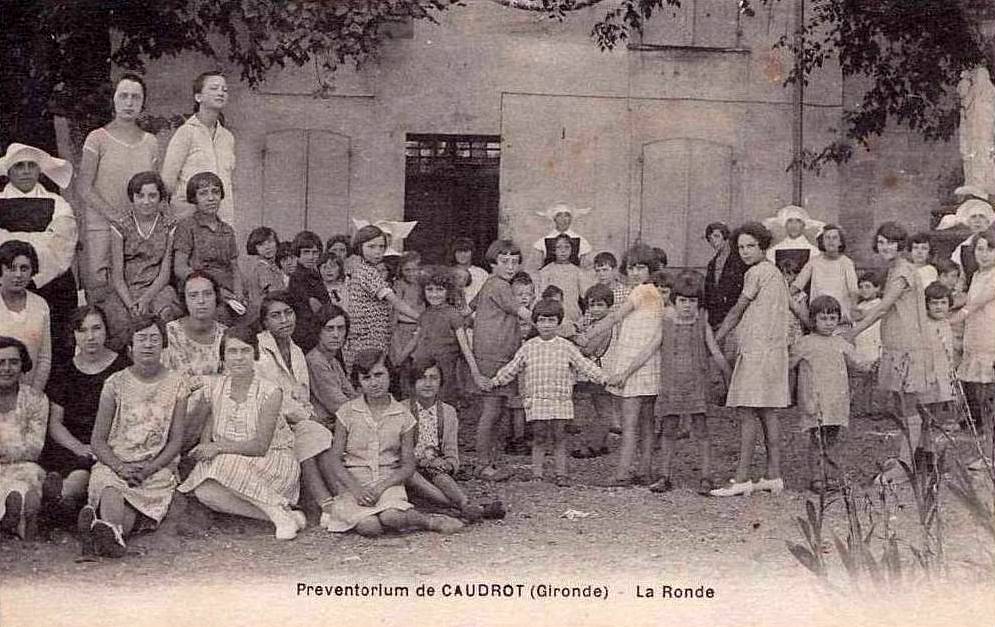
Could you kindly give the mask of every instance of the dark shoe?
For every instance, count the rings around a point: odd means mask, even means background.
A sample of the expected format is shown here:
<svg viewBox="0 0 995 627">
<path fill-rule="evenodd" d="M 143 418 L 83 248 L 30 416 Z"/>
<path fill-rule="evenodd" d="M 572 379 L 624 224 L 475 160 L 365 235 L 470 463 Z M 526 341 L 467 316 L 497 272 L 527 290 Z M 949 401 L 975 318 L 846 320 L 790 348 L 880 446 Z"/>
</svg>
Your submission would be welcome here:
<svg viewBox="0 0 995 627">
<path fill-rule="evenodd" d="M 594 448 L 590 446 L 586 446 L 581 448 L 573 450 L 571 453 L 571 457 L 578 459 L 588 459 L 597 457 L 601 455 L 600 450 Z"/>
<path fill-rule="evenodd" d="M 714 482 L 709 478 L 702 478 L 699 482 L 699 486 L 697 491 L 698 495 L 709 496 L 711 492 L 715 487 Z"/>
<path fill-rule="evenodd" d="M 91 557 L 96 555 L 96 551 L 94 543 L 92 528 L 97 517 L 95 509 L 91 505 L 86 505 L 81 509 L 77 518 L 77 529 L 81 545 L 81 555 L 84 557 Z"/>
<path fill-rule="evenodd" d="M 673 486 L 669 477 L 663 477 L 658 480 L 649 486 L 649 491 L 656 493 L 664 493 L 673 490 Z"/>
<path fill-rule="evenodd" d="M 104 557 L 117 558 L 121 558 L 126 554 L 127 550 L 121 531 L 111 524 L 105 521 L 97 519 L 93 524 L 92 529 L 93 543 L 97 554 Z"/>
<path fill-rule="evenodd" d="M 506 515 L 506 509 L 501 501 L 496 501 L 485 504 L 483 507 L 483 518 L 488 519 L 503 519 Z"/>
<path fill-rule="evenodd" d="M 484 517 L 484 508 L 478 504 L 468 503 L 462 507 L 460 512 L 463 518 L 470 522 L 474 522 L 478 521 Z"/>
<path fill-rule="evenodd" d="M 17 491 L 12 491 L 6 496 L 5 503 L 5 513 L 0 523 L 0 528 L 11 533 L 15 533 L 20 522 L 23 505 L 23 497 L 21 493 Z"/>
</svg>

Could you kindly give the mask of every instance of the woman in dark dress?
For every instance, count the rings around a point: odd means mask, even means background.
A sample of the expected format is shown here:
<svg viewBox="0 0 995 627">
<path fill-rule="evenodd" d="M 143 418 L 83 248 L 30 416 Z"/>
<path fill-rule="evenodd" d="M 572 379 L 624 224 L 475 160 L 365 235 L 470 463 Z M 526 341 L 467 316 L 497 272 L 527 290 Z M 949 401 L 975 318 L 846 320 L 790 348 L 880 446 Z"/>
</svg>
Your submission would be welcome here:
<svg viewBox="0 0 995 627">
<path fill-rule="evenodd" d="M 91 305 L 76 309 L 71 321 L 78 353 L 70 361 L 54 365 L 46 392 L 51 402 L 63 410 L 50 412 L 48 435 L 39 463 L 47 471 L 59 473 L 63 477 L 62 494 L 62 507 L 67 515 L 74 516 L 85 500 L 90 468 L 94 462 L 90 441 L 103 384 L 110 375 L 126 367 L 129 363 L 126 357 L 106 348 L 107 330 L 105 314 L 99 307 Z"/>
</svg>

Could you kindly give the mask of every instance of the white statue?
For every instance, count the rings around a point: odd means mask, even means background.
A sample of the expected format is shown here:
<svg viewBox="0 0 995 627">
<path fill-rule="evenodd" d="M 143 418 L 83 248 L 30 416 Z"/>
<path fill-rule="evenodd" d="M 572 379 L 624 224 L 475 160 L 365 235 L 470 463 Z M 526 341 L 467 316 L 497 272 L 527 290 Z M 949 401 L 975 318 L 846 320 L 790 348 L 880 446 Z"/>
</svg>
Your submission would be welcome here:
<svg viewBox="0 0 995 627">
<path fill-rule="evenodd" d="M 959 146 L 963 162 L 964 178 L 964 185 L 984 189 L 989 197 L 995 197 L 995 90 L 986 67 L 979 66 L 974 69 L 962 71 L 958 89 L 961 105 L 961 112 L 959 134 Z"/>
</svg>

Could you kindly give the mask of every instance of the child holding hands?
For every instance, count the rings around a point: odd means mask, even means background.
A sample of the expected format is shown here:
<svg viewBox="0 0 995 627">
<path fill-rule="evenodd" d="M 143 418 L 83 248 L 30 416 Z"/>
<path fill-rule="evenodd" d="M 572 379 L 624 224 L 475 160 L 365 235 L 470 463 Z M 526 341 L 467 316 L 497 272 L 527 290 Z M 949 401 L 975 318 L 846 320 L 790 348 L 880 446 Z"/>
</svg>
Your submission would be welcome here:
<svg viewBox="0 0 995 627">
<path fill-rule="evenodd" d="M 567 340 L 557 335 L 557 331 L 564 318 L 563 304 L 551 299 L 541 299 L 533 309 L 532 318 L 539 335 L 525 343 L 508 363 L 489 381 L 482 381 L 484 389 L 508 384 L 521 372 L 522 394 L 527 422 L 538 422 L 538 429 L 533 430 L 532 459 L 533 480 L 542 480 L 545 452 L 552 447 L 554 455 L 555 483 L 560 486 L 568 485 L 566 440 L 564 426 L 574 416 L 572 395 L 577 371 L 597 382 L 603 382 L 605 378 L 603 371 L 583 355 L 577 347 Z"/>
</svg>

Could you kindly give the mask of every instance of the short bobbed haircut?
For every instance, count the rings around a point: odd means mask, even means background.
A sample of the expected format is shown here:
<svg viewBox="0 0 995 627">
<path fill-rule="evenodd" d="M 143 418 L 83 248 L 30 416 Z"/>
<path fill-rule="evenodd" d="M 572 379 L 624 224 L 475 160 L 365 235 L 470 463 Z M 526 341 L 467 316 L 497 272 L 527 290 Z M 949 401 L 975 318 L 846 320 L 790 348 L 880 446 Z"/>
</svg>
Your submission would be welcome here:
<svg viewBox="0 0 995 627">
<path fill-rule="evenodd" d="M 360 376 L 368 374 L 377 364 L 383 363 L 392 379 L 393 374 L 389 359 L 384 351 L 380 349 L 362 349 L 355 355 L 351 377 L 351 381 L 353 385 L 357 390 L 361 389 Z"/>
<path fill-rule="evenodd" d="M 809 306 L 809 312 L 810 324 L 814 327 L 817 314 L 823 313 L 834 314 L 842 317 L 842 309 L 840 303 L 834 297 L 827 295 L 820 295 L 813 299 Z"/>
<path fill-rule="evenodd" d="M 24 373 L 31 371 L 34 366 L 26 346 L 21 340 L 13 337 L 0 335 L 0 349 L 11 348 L 16 348 L 21 362 L 21 372 Z"/>
<path fill-rule="evenodd" d="M 383 237 L 386 246 L 387 240 L 386 233 L 378 227 L 372 225 L 368 225 L 359 229 L 353 237 L 351 249 L 352 254 L 362 257 L 362 246 L 368 242 Z"/>
<path fill-rule="evenodd" d="M 846 236 L 844 230 L 836 224 L 827 224 L 822 229 L 816 239 L 817 248 L 821 251 L 825 253 L 824 238 L 824 234 L 828 231 L 833 230 L 839 232 L 840 244 L 839 252 L 842 253 L 846 251 Z"/>
<path fill-rule="evenodd" d="M 678 296 L 699 300 L 702 298 L 704 289 L 704 278 L 699 272 L 691 270 L 686 270 L 679 273 L 671 284 L 671 295 L 672 299 Z"/>
<path fill-rule="evenodd" d="M 219 359 L 223 362 L 227 344 L 230 339 L 236 339 L 252 347 L 254 360 L 258 361 L 260 354 L 257 334 L 252 326 L 247 324 L 240 324 L 227 328 L 223 333 L 220 341 L 219 352 Z"/>
<path fill-rule="evenodd" d="M 661 262 L 657 249 L 641 243 L 637 243 L 628 249 L 624 254 L 621 261 L 621 272 L 627 276 L 629 268 L 638 265 L 646 265 L 651 275 L 666 264 Z"/>
<path fill-rule="evenodd" d="M 258 246 L 268 241 L 273 240 L 279 246 L 280 242 L 276 233 L 272 228 L 265 226 L 260 226 L 253 229 L 247 238 L 246 249 L 247 254 L 254 256 L 258 255 Z"/>
<path fill-rule="evenodd" d="M 908 231 L 903 226 L 896 222 L 892 221 L 881 223 L 876 232 L 872 247 L 873 252 L 878 253 L 878 246 L 877 239 L 881 237 L 891 242 L 897 242 L 899 252 L 910 250 L 910 243 Z"/>
<path fill-rule="evenodd" d="M 485 260 L 492 265 L 496 264 L 498 256 L 503 254 L 517 256 L 519 261 L 522 262 L 522 253 L 520 248 L 512 239 L 496 239 L 487 249 L 485 256 Z"/>
<path fill-rule="evenodd" d="M 159 331 L 161 338 L 161 346 L 164 350 L 169 345 L 166 327 L 166 323 L 158 316 L 153 314 L 145 314 L 134 318 L 129 322 L 126 344 L 127 348 L 132 348 L 134 335 L 139 332 L 154 326 Z"/>
<path fill-rule="evenodd" d="M 531 318 L 533 323 L 536 323 L 540 317 L 556 317 L 558 324 L 563 322 L 564 314 L 564 310 L 562 304 L 557 300 L 546 297 L 539 300 L 535 305 L 533 309 Z"/>
<path fill-rule="evenodd" d="M 37 274 L 39 270 L 39 262 L 36 250 L 30 243 L 20 240 L 9 240 L 0 245 L 0 275 L 2 275 L 4 267 L 12 267 L 15 259 L 20 256 L 24 256 L 28 259 L 33 275 Z"/>
<path fill-rule="evenodd" d="M 145 171 L 134 174 L 129 180 L 126 188 L 128 200 L 133 203 L 135 199 L 134 198 L 141 190 L 144 186 L 150 184 L 155 185 L 160 197 L 160 202 L 168 202 L 169 195 L 165 185 L 160 175 L 153 171 Z"/>
<path fill-rule="evenodd" d="M 744 234 L 750 236 L 756 240 L 761 250 L 765 251 L 770 248 L 773 239 L 772 232 L 759 222 L 754 221 L 750 221 L 740 225 L 733 233 L 732 238 L 732 246 L 737 249 L 739 244 L 739 237 Z"/>
<path fill-rule="evenodd" d="M 217 187 L 220 191 L 220 196 L 223 200 L 225 196 L 225 187 L 219 176 L 212 172 L 198 172 L 191 177 L 187 183 L 186 190 L 186 199 L 189 204 L 196 204 L 196 199 L 197 191 L 202 188 L 213 186 Z"/>
</svg>

